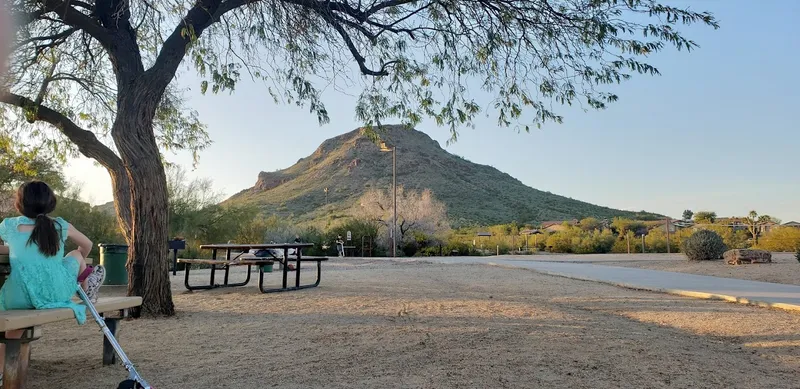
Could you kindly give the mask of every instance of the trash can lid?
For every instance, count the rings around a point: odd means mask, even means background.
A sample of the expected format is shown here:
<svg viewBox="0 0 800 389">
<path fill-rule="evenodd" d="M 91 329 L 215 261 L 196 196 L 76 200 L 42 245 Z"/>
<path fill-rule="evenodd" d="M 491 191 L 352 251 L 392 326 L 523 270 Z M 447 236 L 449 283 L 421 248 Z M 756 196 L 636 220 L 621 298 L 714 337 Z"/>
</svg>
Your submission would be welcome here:
<svg viewBox="0 0 800 389">
<path fill-rule="evenodd" d="M 129 246 L 125 244 L 121 244 L 105 243 L 100 243 L 99 245 L 98 243 L 98 247 L 109 248 L 128 248 Z"/>
</svg>

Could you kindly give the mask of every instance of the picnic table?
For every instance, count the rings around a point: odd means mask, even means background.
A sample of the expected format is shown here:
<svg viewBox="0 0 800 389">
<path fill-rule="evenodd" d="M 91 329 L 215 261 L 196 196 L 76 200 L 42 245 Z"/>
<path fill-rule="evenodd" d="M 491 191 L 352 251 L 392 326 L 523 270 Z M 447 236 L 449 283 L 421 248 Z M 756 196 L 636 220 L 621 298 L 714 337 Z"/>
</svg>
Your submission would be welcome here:
<svg viewBox="0 0 800 389">
<path fill-rule="evenodd" d="M 321 277 L 321 262 L 329 259 L 325 257 L 302 257 L 302 248 L 314 247 L 312 243 L 271 243 L 269 244 L 209 244 L 200 246 L 201 250 L 206 249 L 212 251 L 212 259 L 179 259 L 178 263 L 185 263 L 185 287 L 189 290 L 199 290 L 226 287 L 235 287 L 247 285 L 251 278 L 251 266 L 257 266 L 259 273 L 258 288 L 263 293 L 281 292 L 315 287 L 319 285 Z M 270 265 L 278 261 L 282 266 L 282 288 L 266 288 L 264 284 L 264 265 Z M 209 283 L 205 285 L 189 285 L 190 264 L 202 264 L 211 266 Z M 316 281 L 312 284 L 300 285 L 301 262 L 317 262 L 317 272 Z M 243 282 L 235 283 L 229 283 L 229 269 L 235 266 L 247 266 L 246 278 Z M 295 249 L 295 270 L 296 274 L 295 281 L 295 286 L 288 286 L 288 265 L 290 260 L 289 249 Z M 278 258 L 270 253 L 270 257 L 257 257 L 247 252 L 252 249 L 258 250 L 262 249 L 269 250 L 275 249 L 283 250 L 283 258 Z M 215 274 L 217 269 L 225 271 L 223 284 L 215 284 Z M 217 259 L 218 250 L 225 250 L 225 260 Z M 232 258 L 232 251 L 242 251 L 237 255 Z"/>
</svg>

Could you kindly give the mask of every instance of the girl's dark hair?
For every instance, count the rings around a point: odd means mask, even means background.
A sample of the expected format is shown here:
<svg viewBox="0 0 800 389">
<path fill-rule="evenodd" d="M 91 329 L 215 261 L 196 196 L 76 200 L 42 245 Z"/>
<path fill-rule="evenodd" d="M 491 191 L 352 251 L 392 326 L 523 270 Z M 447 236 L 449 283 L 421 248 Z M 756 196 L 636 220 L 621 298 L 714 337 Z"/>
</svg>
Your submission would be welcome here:
<svg viewBox="0 0 800 389">
<path fill-rule="evenodd" d="M 27 245 L 36 244 L 42 254 L 49 256 L 53 256 L 57 254 L 61 246 L 60 232 L 56 229 L 55 222 L 47 215 L 55 210 L 57 202 L 55 194 L 52 190 L 46 183 L 39 181 L 34 181 L 21 185 L 17 193 L 15 207 L 19 213 L 27 217 L 36 220 Z"/>
</svg>

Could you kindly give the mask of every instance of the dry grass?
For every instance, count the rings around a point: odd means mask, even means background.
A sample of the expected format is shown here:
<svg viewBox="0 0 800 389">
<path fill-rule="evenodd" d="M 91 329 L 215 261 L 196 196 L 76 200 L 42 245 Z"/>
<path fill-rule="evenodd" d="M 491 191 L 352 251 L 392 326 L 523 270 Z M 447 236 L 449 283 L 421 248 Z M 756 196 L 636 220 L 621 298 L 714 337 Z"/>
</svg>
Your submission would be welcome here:
<svg viewBox="0 0 800 389">
<path fill-rule="evenodd" d="M 348 260 L 338 260 L 326 266 L 321 288 L 262 296 L 255 286 L 184 294 L 180 273 L 174 283 L 179 314 L 171 319 L 145 319 L 122 323 L 121 341 L 127 353 L 157 388 L 342 388 L 365 387 L 412 388 L 508 388 L 527 387 L 558 388 L 792 388 L 800 369 L 800 315 L 727 303 L 688 299 L 542 275 L 531 271 L 483 266 Z M 36 342 L 32 359 L 30 388 L 112 388 L 125 374 L 121 367 L 100 367 L 100 335 L 95 326 L 66 322 L 46 326 L 44 338 Z"/>
</svg>

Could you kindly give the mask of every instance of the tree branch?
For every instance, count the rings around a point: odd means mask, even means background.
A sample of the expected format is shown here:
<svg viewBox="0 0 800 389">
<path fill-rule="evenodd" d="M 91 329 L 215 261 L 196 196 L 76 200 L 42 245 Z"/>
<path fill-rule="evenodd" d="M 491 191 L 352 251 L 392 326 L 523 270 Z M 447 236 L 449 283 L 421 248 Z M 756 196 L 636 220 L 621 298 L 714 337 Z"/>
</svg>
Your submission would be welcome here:
<svg viewBox="0 0 800 389">
<path fill-rule="evenodd" d="M 206 28 L 220 19 L 226 13 L 243 6 L 260 1 L 258 0 L 228 0 L 224 2 L 220 0 L 199 0 L 193 8 L 188 11 L 186 15 L 165 41 L 158 55 L 154 64 L 146 73 L 150 80 L 156 84 L 158 88 L 165 89 L 172 80 L 181 62 L 186 54 L 186 50 L 193 40 L 199 38 Z"/>
<path fill-rule="evenodd" d="M 38 12 L 29 16 L 33 16 L 40 17 L 49 12 L 56 12 L 64 23 L 76 28 L 83 30 L 96 39 L 106 48 L 111 47 L 112 43 L 111 36 L 107 30 L 85 14 L 72 7 L 68 2 L 57 0 L 41 0 L 38 2 L 42 5 L 44 13 L 39 14 Z"/>
<path fill-rule="evenodd" d="M 0 91 L 0 102 L 21 108 L 26 111 L 26 116 L 34 121 L 41 121 L 46 122 L 54 126 L 77 146 L 79 151 L 85 156 L 96 160 L 108 170 L 112 177 L 116 192 L 129 199 L 130 193 L 129 189 L 125 192 L 125 188 L 129 188 L 129 182 L 128 177 L 121 159 L 109 148 L 97 139 L 95 134 L 82 128 L 62 114 L 46 106 L 36 103 L 29 98 L 8 92 Z M 130 200 L 126 201 L 117 201 L 118 215 L 124 230 L 130 230 L 131 221 Z M 122 209 L 121 204 L 128 205 Z"/>
</svg>

